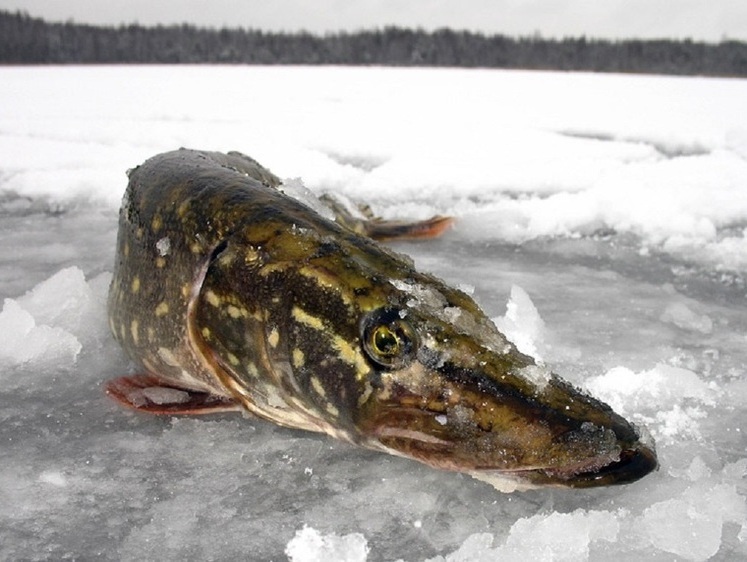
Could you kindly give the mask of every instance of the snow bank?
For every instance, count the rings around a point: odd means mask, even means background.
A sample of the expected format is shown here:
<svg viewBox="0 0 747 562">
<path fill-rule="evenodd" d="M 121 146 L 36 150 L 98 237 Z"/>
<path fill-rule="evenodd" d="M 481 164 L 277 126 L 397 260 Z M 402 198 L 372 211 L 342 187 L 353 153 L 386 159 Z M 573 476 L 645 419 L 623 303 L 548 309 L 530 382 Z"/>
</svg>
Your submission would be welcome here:
<svg viewBox="0 0 747 562">
<path fill-rule="evenodd" d="M 632 76 L 449 70 L 263 68 L 183 67 L 139 68 L 1 69 L 0 116 L 4 124 L 0 140 L 0 192 L 35 198 L 44 197 L 62 206 L 89 199 L 117 207 L 125 182 L 124 171 L 156 153 L 180 147 L 246 151 L 282 177 L 301 177 L 313 191 L 332 190 L 373 203 L 382 215 L 421 218 L 434 213 L 453 214 L 462 219 L 456 232 L 476 241 L 496 238 L 519 243 L 539 237 L 585 235 L 603 229 L 639 236 L 643 244 L 677 256 L 695 257 L 706 266 L 741 271 L 745 270 L 747 206 L 745 193 L 747 120 L 741 105 L 747 96 L 746 81 Z M 57 102 L 65 113 L 49 108 L 42 92 L 78 91 Z"/>
</svg>

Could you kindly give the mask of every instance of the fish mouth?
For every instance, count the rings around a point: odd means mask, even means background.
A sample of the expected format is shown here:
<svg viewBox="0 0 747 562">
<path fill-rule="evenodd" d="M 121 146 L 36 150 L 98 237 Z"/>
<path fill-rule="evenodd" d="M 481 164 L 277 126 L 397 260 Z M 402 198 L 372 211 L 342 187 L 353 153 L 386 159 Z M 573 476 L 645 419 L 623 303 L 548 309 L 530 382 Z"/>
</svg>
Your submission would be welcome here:
<svg viewBox="0 0 747 562">
<path fill-rule="evenodd" d="M 438 411 L 423 408 L 404 394 L 381 401 L 361 429 L 368 446 L 420 461 L 434 468 L 467 473 L 478 479 L 488 481 L 503 492 L 543 487 L 587 488 L 632 483 L 658 468 L 653 440 L 634 425 L 612 411 L 608 406 L 580 392 L 561 380 L 553 380 L 548 387 L 553 403 L 543 404 L 536 399 L 469 391 L 462 388 L 454 405 Z"/>
<path fill-rule="evenodd" d="M 449 441 L 408 429 L 387 427 L 378 430 L 376 440 L 391 453 L 416 459 L 435 468 L 455 471 L 464 471 L 479 480 L 489 482 L 500 490 L 510 492 L 545 487 L 570 488 L 587 488 L 634 483 L 659 467 L 654 447 L 641 441 L 631 444 L 621 444 L 617 452 L 577 459 L 567 463 L 550 466 L 536 466 L 501 468 L 470 466 L 455 461 Z"/>
<path fill-rule="evenodd" d="M 621 451 L 618 459 L 597 467 L 593 461 L 580 467 L 574 466 L 559 468 L 519 470 L 507 473 L 515 476 L 521 481 L 533 487 L 541 487 L 550 486 L 576 488 L 587 488 L 614 485 L 628 484 L 636 481 L 653 471 L 658 469 L 658 463 L 655 451 L 646 445 Z"/>
</svg>

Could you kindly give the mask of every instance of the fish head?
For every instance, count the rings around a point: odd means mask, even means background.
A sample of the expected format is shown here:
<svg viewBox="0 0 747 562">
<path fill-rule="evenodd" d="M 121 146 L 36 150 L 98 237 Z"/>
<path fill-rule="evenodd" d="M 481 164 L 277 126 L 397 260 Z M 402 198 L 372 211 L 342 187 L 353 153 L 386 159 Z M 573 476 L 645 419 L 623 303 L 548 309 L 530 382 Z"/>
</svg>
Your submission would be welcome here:
<svg viewBox="0 0 747 562">
<path fill-rule="evenodd" d="M 252 394 L 253 412 L 278 423 L 323 432 L 375 449 L 414 459 L 436 468 L 468 473 L 506 491 L 540 486 L 587 487 L 632 482 L 658 467 L 653 445 L 638 429 L 601 402 L 569 384 L 530 357 L 518 351 L 468 295 L 427 274 L 419 273 L 409 259 L 359 236 L 338 230 L 329 235 L 313 225 L 304 226 L 300 215 L 291 227 L 280 225 L 262 237 L 251 230 L 241 242 L 230 241 L 208 272 L 202 294 L 212 295 L 197 316 L 199 326 L 209 328 L 211 352 L 229 354 L 223 363 L 246 395 Z M 245 314 L 232 314 L 231 306 L 249 311 Z M 267 388 L 263 400 L 255 398 L 260 389 Z M 238 372 L 251 362 L 252 372 Z"/>
<path fill-rule="evenodd" d="M 305 264 L 307 279 L 314 279 L 314 290 L 300 282 L 290 317 L 294 327 L 288 331 L 290 345 L 304 356 L 297 369 L 308 373 L 312 395 L 324 395 L 320 402 L 336 414 L 338 423 L 351 428 L 347 434 L 362 445 L 417 460 L 437 468 L 470 473 L 506 490 L 544 486 L 585 487 L 632 482 L 658 467 L 653 445 L 636 427 L 612 411 L 610 407 L 567 383 L 510 343 L 467 293 L 451 288 L 435 277 L 419 273 L 403 258 L 394 254 L 338 248 L 333 258 Z"/>
</svg>

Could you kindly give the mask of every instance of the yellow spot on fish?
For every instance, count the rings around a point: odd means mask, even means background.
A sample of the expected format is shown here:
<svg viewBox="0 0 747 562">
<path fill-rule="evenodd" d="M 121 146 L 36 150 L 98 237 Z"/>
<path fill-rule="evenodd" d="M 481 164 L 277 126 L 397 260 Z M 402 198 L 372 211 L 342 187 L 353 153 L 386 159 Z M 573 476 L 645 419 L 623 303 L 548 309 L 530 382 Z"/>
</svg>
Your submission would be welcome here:
<svg viewBox="0 0 747 562">
<path fill-rule="evenodd" d="M 126 257 L 128 257 L 130 252 L 129 243 L 127 242 L 124 243 L 123 251 L 123 255 Z"/>
<path fill-rule="evenodd" d="M 155 331 L 152 327 L 148 327 L 147 330 L 147 336 L 149 341 L 153 342 L 155 339 Z"/>
<path fill-rule="evenodd" d="M 131 285 L 131 289 L 132 293 L 138 293 L 140 288 L 140 280 L 138 276 L 135 276 L 132 281 Z"/>
<path fill-rule="evenodd" d="M 273 328 L 268 336 L 268 342 L 272 348 L 276 348 L 279 342 L 279 333 L 277 329 Z"/>
<path fill-rule="evenodd" d="M 253 362 L 249 361 L 251 362 L 247 362 L 246 366 L 247 372 L 251 377 L 255 378 L 259 378 L 259 372 L 256 365 Z"/>
<path fill-rule="evenodd" d="M 190 202 L 186 201 L 182 203 L 181 203 L 177 209 L 177 215 L 181 218 L 183 218 L 186 214 L 189 209 L 189 203 Z"/>
<path fill-rule="evenodd" d="M 166 261 L 165 258 L 159 256 L 158 258 L 157 256 L 155 263 L 157 268 L 162 268 L 166 265 Z"/>
<path fill-rule="evenodd" d="M 133 320 L 132 321 L 130 327 L 131 334 L 132 336 L 133 341 L 137 346 L 139 343 L 139 324 L 137 319 Z"/>
<path fill-rule="evenodd" d="M 314 281 L 319 285 L 325 288 L 335 291 L 342 299 L 346 305 L 351 305 L 351 295 L 347 292 L 342 290 L 342 287 L 339 278 L 327 272 L 322 269 L 318 269 L 310 266 L 304 266 L 297 271 L 305 277 Z"/>
<path fill-rule="evenodd" d="M 261 268 L 261 275 L 266 276 L 274 272 L 279 271 L 283 272 L 287 268 L 287 264 L 276 263 L 272 263 L 274 264 L 269 264 Z"/>
<path fill-rule="evenodd" d="M 233 366 L 237 366 L 240 362 L 238 358 L 233 353 L 229 352 L 227 352 L 227 357 L 229 361 Z"/>
<path fill-rule="evenodd" d="M 338 335 L 333 335 L 332 343 L 338 352 L 338 357 L 343 361 L 354 367 L 356 372 L 356 376 L 360 381 L 369 373 L 371 369 L 364 357 L 357 350 L 358 348 Z"/>
<path fill-rule="evenodd" d="M 316 393 L 322 397 L 326 397 L 326 391 L 317 377 L 312 377 L 310 380 L 312 388 L 313 388 Z"/>
<path fill-rule="evenodd" d="M 190 251 L 195 254 L 197 254 L 201 253 L 202 249 L 202 245 L 198 242 L 194 242 L 190 244 Z"/>
<path fill-rule="evenodd" d="M 160 347 L 157 352 L 160 358 L 167 364 L 171 366 L 179 366 L 179 362 L 172 352 L 172 351 L 164 347 Z"/>
<path fill-rule="evenodd" d="M 325 329 L 323 321 L 319 318 L 312 315 L 297 306 L 293 306 L 292 314 L 295 319 L 303 324 L 312 328 L 320 331 L 324 331 Z"/>
<path fill-rule="evenodd" d="M 212 334 L 211 335 L 211 330 L 207 327 L 203 327 L 201 330 L 201 335 L 202 335 L 204 339 L 210 339 Z"/>
<path fill-rule="evenodd" d="M 292 362 L 295 367 L 298 368 L 302 367 L 305 363 L 305 359 L 303 351 L 297 348 L 292 351 Z"/>
<path fill-rule="evenodd" d="M 358 406 L 361 406 L 369 399 L 373 392 L 373 387 L 367 380 L 364 391 L 361 395 L 358 400 Z"/>
<path fill-rule="evenodd" d="M 210 305 L 216 307 L 220 306 L 221 302 L 221 298 L 214 292 L 212 290 L 208 290 L 205 294 L 205 297 Z"/>
<path fill-rule="evenodd" d="M 233 305 L 228 305 L 226 309 L 227 312 L 230 317 L 236 319 L 242 317 L 246 317 L 247 313 L 246 309 L 240 308 Z"/>
<path fill-rule="evenodd" d="M 155 312 L 156 317 L 161 317 L 169 313 L 169 307 L 168 303 L 164 301 L 165 302 L 162 302 L 156 307 Z"/>
<path fill-rule="evenodd" d="M 153 217 L 152 221 L 151 226 L 154 232 L 158 232 L 161 228 L 163 224 L 161 216 L 157 214 Z"/>
<path fill-rule="evenodd" d="M 328 413 L 334 417 L 339 417 L 339 411 L 337 407 L 333 404 L 329 402 L 326 405 L 326 409 Z"/>
<path fill-rule="evenodd" d="M 182 298 L 186 299 L 190 296 L 191 290 L 191 284 L 187 283 L 186 283 L 182 286 L 181 290 Z"/>
</svg>

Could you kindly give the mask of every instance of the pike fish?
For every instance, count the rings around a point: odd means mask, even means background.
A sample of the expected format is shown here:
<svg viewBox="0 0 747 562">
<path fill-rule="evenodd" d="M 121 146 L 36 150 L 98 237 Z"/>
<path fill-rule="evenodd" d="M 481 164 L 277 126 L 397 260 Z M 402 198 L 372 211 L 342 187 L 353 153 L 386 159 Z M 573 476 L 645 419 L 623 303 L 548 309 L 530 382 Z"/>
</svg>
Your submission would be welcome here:
<svg viewBox="0 0 747 562">
<path fill-rule="evenodd" d="M 579 488 L 633 482 L 658 467 L 653 441 L 605 404 L 582 392 L 516 349 L 466 293 L 450 287 L 433 275 L 416 271 L 411 260 L 381 245 L 378 240 L 436 236 L 449 227 L 451 219 L 443 216 L 412 223 L 380 220 L 336 200 L 321 202 L 291 197 L 282 181 L 254 160 L 238 152 L 220 153 L 182 149 L 153 157 L 131 171 L 121 207 L 115 265 L 108 303 L 110 331 L 143 372 L 110 380 L 106 388 L 111 397 L 139 411 L 160 414 L 192 414 L 241 410 L 283 426 L 324 433 L 357 445 L 413 459 L 435 468 L 467 473 L 505 491 L 547 486 Z"/>
</svg>

